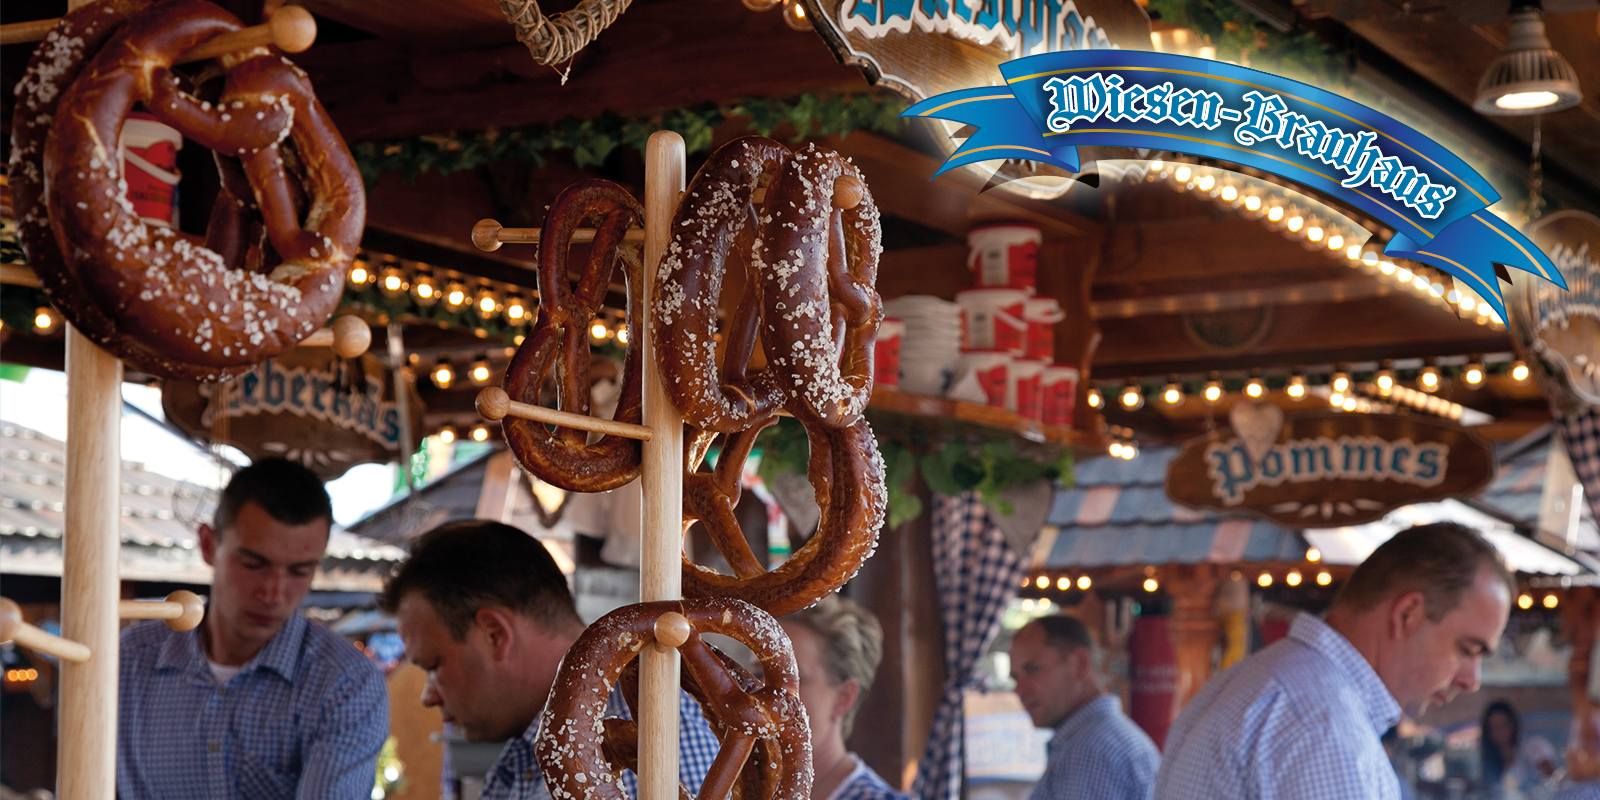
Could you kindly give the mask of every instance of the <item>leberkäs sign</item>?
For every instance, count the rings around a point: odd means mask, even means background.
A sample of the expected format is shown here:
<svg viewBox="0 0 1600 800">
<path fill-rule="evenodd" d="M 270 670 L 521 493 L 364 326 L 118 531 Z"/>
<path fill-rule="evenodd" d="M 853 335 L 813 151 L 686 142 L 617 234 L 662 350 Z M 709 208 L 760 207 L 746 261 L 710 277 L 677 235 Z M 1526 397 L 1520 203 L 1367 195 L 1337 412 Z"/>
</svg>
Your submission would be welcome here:
<svg viewBox="0 0 1600 800">
<path fill-rule="evenodd" d="M 1426 263 L 1454 275 L 1505 316 L 1494 264 L 1528 271 L 1564 288 L 1566 283 L 1549 257 L 1513 227 L 1486 210 L 1500 195 L 1465 162 L 1420 133 L 1379 112 L 1317 87 L 1247 68 L 1189 56 L 1119 50 L 1084 50 L 1036 55 L 998 65 L 1006 86 L 962 89 L 926 99 L 904 112 L 904 116 L 940 118 L 978 127 L 938 171 L 978 162 L 1014 158 L 1036 159 L 1076 173 L 1080 168 L 1078 146 L 1089 145 L 1147 148 L 1205 156 L 1251 166 L 1317 190 L 1360 209 L 1397 232 L 1386 245 L 1385 254 Z"/>
<path fill-rule="evenodd" d="M 296 348 L 226 382 L 205 384 L 171 380 L 163 384 L 163 406 L 168 418 L 187 432 L 209 442 L 232 444 L 253 458 L 276 456 L 300 461 L 328 481 L 359 463 L 391 461 L 399 456 L 402 437 L 400 409 L 394 398 L 392 376 L 380 359 L 367 353 L 358 360 L 341 360 L 328 348 Z M 412 442 L 419 442 L 423 409 L 419 396 L 410 391 Z"/>
<path fill-rule="evenodd" d="M 1239 430 L 1228 428 L 1187 442 L 1167 471 L 1166 490 L 1170 499 L 1189 507 L 1229 513 L 1247 513 L 1283 525 L 1298 527 L 1332 527 L 1373 522 L 1398 505 L 1472 494 L 1487 484 L 1494 472 L 1493 453 L 1479 437 L 1452 423 L 1420 417 L 1326 413 L 1294 418 L 1273 429 L 1271 421 Z"/>
</svg>

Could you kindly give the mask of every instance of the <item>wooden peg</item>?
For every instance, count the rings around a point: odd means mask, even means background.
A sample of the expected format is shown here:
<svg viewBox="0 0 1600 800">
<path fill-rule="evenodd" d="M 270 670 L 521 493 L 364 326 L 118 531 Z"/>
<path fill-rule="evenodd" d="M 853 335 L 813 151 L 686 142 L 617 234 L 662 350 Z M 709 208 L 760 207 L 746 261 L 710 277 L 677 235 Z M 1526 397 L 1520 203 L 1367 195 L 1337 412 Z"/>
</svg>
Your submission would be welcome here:
<svg viewBox="0 0 1600 800">
<path fill-rule="evenodd" d="M 205 610 L 204 601 L 195 593 L 184 590 L 179 590 L 169 594 L 164 601 L 133 601 L 125 600 L 119 602 L 119 618 L 124 619 L 158 619 L 165 620 L 167 625 L 174 630 L 183 631 L 191 630 L 199 625 L 204 616 Z"/>
<path fill-rule="evenodd" d="M 297 53 L 307 49 L 314 43 L 317 33 L 316 23 L 311 13 L 301 6 L 285 5 L 274 12 L 268 22 L 214 37 L 194 47 L 180 56 L 176 63 L 183 64 L 268 45 L 274 45 L 284 52 Z"/>
<path fill-rule="evenodd" d="M 299 342 L 297 346 L 304 347 L 332 347 L 341 357 L 348 358 L 358 357 L 369 350 L 372 338 L 371 329 L 364 320 L 354 315 L 346 315 L 335 319 L 332 325 L 315 331 Z"/>
<path fill-rule="evenodd" d="M 832 206 L 836 209 L 847 210 L 854 208 L 862 201 L 864 194 L 864 186 L 860 180 L 850 175 L 841 175 L 833 184 Z"/>
<path fill-rule="evenodd" d="M 80 663 L 88 661 L 91 655 L 90 649 L 85 645 L 49 633 L 24 621 L 19 606 L 9 598 L 0 598 L 0 642 L 11 641 L 19 645 L 69 661 Z"/>
<path fill-rule="evenodd" d="M 501 387 L 488 387 L 480 392 L 475 402 L 476 407 L 481 416 L 492 421 L 498 421 L 511 416 L 547 424 L 644 441 L 650 440 L 653 432 L 646 426 L 609 420 L 513 401 Z"/>
<path fill-rule="evenodd" d="M 654 624 L 654 632 L 657 648 L 676 648 L 682 646 L 693 632 L 692 624 L 681 613 L 670 611 L 661 615 Z"/>
</svg>

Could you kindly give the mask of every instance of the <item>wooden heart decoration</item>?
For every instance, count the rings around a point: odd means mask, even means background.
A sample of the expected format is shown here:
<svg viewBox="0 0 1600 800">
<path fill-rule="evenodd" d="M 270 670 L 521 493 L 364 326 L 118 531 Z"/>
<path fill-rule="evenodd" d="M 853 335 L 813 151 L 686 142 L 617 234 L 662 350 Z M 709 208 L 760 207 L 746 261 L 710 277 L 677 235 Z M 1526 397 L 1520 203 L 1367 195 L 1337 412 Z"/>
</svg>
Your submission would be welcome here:
<svg viewBox="0 0 1600 800">
<path fill-rule="evenodd" d="M 1279 437 L 1284 424 L 1284 415 L 1282 409 L 1276 405 L 1268 403 L 1258 404 L 1239 402 L 1233 405 L 1229 412 L 1230 423 L 1235 433 L 1243 442 L 1253 462 L 1259 463 Z"/>
</svg>

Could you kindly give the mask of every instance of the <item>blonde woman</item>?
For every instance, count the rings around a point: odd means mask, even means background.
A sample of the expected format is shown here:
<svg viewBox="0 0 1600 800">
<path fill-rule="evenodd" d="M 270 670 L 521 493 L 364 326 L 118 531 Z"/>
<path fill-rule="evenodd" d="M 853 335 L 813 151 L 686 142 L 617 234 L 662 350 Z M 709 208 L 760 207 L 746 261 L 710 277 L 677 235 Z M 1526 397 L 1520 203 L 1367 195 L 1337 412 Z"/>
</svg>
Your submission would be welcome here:
<svg viewBox="0 0 1600 800">
<path fill-rule="evenodd" d="M 850 734 L 855 714 L 871 686 L 882 657 L 882 628 L 870 612 L 836 595 L 829 595 L 811 608 L 783 617 L 780 622 L 792 641 L 800 682 L 800 697 L 807 710 L 811 729 L 815 778 L 811 800 L 910 800 L 891 786 L 844 745 Z"/>
</svg>

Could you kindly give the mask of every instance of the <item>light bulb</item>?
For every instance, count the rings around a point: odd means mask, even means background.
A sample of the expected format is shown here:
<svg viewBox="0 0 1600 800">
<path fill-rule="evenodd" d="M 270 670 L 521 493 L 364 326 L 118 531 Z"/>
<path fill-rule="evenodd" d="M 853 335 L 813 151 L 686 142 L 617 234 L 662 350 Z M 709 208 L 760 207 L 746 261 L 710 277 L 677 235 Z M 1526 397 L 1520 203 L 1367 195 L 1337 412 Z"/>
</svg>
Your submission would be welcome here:
<svg viewBox="0 0 1600 800">
<path fill-rule="evenodd" d="M 1525 380 L 1529 377 L 1530 371 L 1528 366 L 1523 362 L 1519 360 L 1514 363 L 1510 373 L 1512 378 L 1516 381 L 1520 382 Z"/>
<path fill-rule="evenodd" d="M 1433 367 L 1426 367 L 1419 373 L 1418 380 L 1419 383 L 1425 391 L 1434 391 L 1439 387 L 1440 381 L 1440 377 L 1437 369 Z"/>
<path fill-rule="evenodd" d="M 1490 315 L 1491 311 L 1488 302 L 1479 302 L 1477 309 L 1478 316 L 1486 318 Z"/>
<path fill-rule="evenodd" d="M 1430 287 L 1430 283 L 1425 276 L 1417 275 L 1412 281 L 1412 286 L 1419 291 L 1428 291 Z"/>
<path fill-rule="evenodd" d="M 47 333 L 55 326 L 56 322 L 54 312 L 49 307 L 37 307 L 34 319 L 34 327 L 40 332 Z"/>
<path fill-rule="evenodd" d="M 590 332 L 592 338 L 598 341 L 604 340 L 608 334 L 608 330 L 604 323 L 597 321 L 591 325 Z"/>
<path fill-rule="evenodd" d="M 454 374 L 453 369 L 448 361 L 441 358 L 436 365 L 431 374 L 432 379 L 436 386 L 441 389 L 448 389 L 454 379 Z"/>
<path fill-rule="evenodd" d="M 1296 570 L 1292 570 L 1285 576 L 1285 583 L 1292 587 L 1300 585 L 1302 581 L 1302 574 Z"/>
<path fill-rule="evenodd" d="M 1555 594 L 1547 594 L 1543 599 L 1542 603 L 1545 608 L 1550 609 L 1557 608 L 1559 601 Z"/>
<path fill-rule="evenodd" d="M 474 304 L 479 317 L 486 320 L 490 319 L 498 314 L 500 307 L 498 299 L 493 291 L 488 288 L 483 288 L 478 292 Z"/>
<path fill-rule="evenodd" d="M 489 431 L 484 425 L 476 425 L 471 431 L 471 437 L 474 441 L 481 442 L 485 442 L 489 437 Z"/>
<path fill-rule="evenodd" d="M 1337 251 L 1343 248 L 1344 238 L 1340 235 L 1335 234 L 1335 235 L 1328 237 L 1327 246 L 1330 251 Z"/>
<path fill-rule="evenodd" d="M 353 267 L 349 275 L 349 282 L 354 286 L 361 287 L 371 282 L 374 276 L 363 263 L 357 262 Z"/>
<path fill-rule="evenodd" d="M 1247 209 L 1253 212 L 1258 210 L 1261 206 L 1262 202 L 1260 198 L 1251 194 L 1245 198 L 1244 204 Z"/>
<path fill-rule="evenodd" d="M 1350 380 L 1348 374 L 1343 372 L 1336 372 L 1332 377 L 1330 384 L 1333 391 L 1337 393 L 1342 393 L 1348 391 L 1350 384 Z"/>
<path fill-rule="evenodd" d="M 456 438 L 456 434 L 453 428 L 446 427 L 446 428 L 441 429 L 438 435 L 440 441 L 445 444 L 450 444 L 454 442 Z"/>
<path fill-rule="evenodd" d="M 629 331 L 626 325 L 620 325 L 615 334 L 618 342 L 625 345 L 629 342 Z"/>
<path fill-rule="evenodd" d="M 1120 398 L 1120 402 L 1123 407 L 1128 410 L 1136 410 L 1142 406 L 1144 402 L 1142 392 L 1139 386 L 1135 384 L 1130 384 L 1124 388 Z"/>
<path fill-rule="evenodd" d="M 1357 410 L 1358 404 L 1357 399 L 1352 396 L 1346 396 L 1341 406 L 1346 412 L 1353 412 Z"/>
<path fill-rule="evenodd" d="M 1324 236 L 1324 232 L 1322 228 L 1318 226 L 1312 226 L 1307 228 L 1306 233 L 1308 240 L 1314 243 L 1322 240 Z"/>
<path fill-rule="evenodd" d="M 1260 398 L 1264 393 L 1264 385 L 1262 381 L 1258 379 L 1252 379 L 1245 385 L 1245 393 L 1252 398 Z"/>
<path fill-rule="evenodd" d="M 1329 585 L 1332 581 L 1332 577 L 1330 573 L 1326 571 L 1319 571 L 1316 577 L 1316 581 L 1318 585 L 1325 586 Z"/>
<path fill-rule="evenodd" d="M 491 370 L 489 362 L 485 359 L 480 359 L 472 364 L 469 374 L 472 380 L 480 385 L 487 383 L 491 375 Z"/>
<path fill-rule="evenodd" d="M 1463 295 L 1460 302 L 1460 306 L 1463 311 L 1473 311 L 1478 304 L 1476 299 L 1474 297 Z"/>
<path fill-rule="evenodd" d="M 384 294 L 391 297 L 396 297 L 404 293 L 408 287 L 404 274 L 400 268 L 391 266 L 384 269 L 379 280 L 379 287 Z"/>
<path fill-rule="evenodd" d="M 1463 374 L 1463 378 L 1468 384 L 1473 385 L 1481 384 L 1484 378 L 1484 369 L 1482 365 L 1477 363 L 1473 363 L 1468 365 Z"/>
<path fill-rule="evenodd" d="M 1267 216 L 1270 221 L 1276 222 L 1282 219 L 1284 214 L 1284 209 L 1280 206 L 1274 206 L 1268 211 Z"/>
<path fill-rule="evenodd" d="M 1362 257 L 1361 246 L 1358 244 L 1351 244 L 1346 250 L 1346 255 L 1348 259 L 1353 261 L 1360 260 Z"/>
<path fill-rule="evenodd" d="M 1223 392 L 1220 382 L 1215 380 L 1207 382 L 1203 392 L 1203 396 L 1206 401 L 1212 403 L 1216 403 L 1221 399 Z"/>
<path fill-rule="evenodd" d="M 811 31 L 813 26 L 807 15 L 806 8 L 800 0 L 786 0 L 783 13 L 785 22 L 794 30 L 804 32 Z"/>
<path fill-rule="evenodd" d="M 1182 165 L 1177 168 L 1174 174 L 1175 180 L 1179 183 L 1187 183 L 1192 175 L 1192 170 L 1186 165 Z"/>
<path fill-rule="evenodd" d="M 506 301 L 504 313 L 508 321 L 514 324 L 523 324 L 528 318 L 528 313 L 527 308 L 522 299 L 518 297 L 511 297 Z"/>
<path fill-rule="evenodd" d="M 1204 175 L 1197 179 L 1196 184 L 1201 191 L 1210 191 L 1215 184 L 1215 179 L 1209 175 Z"/>
<path fill-rule="evenodd" d="M 1303 227 L 1304 223 L 1303 217 L 1297 215 L 1289 219 L 1286 224 L 1286 228 L 1291 232 L 1297 232 Z"/>
<path fill-rule="evenodd" d="M 1183 393 L 1181 387 L 1176 383 L 1170 383 L 1163 389 L 1163 401 L 1170 405 L 1175 405 L 1181 402 L 1183 398 Z"/>
<path fill-rule="evenodd" d="M 1165 168 L 1164 160 L 1159 159 L 1150 162 L 1150 170 L 1153 172 L 1158 172 Z"/>
<path fill-rule="evenodd" d="M 1224 201 L 1231 202 L 1237 198 L 1238 193 L 1234 186 L 1229 185 L 1223 187 L 1220 191 L 1220 196 Z"/>
<path fill-rule="evenodd" d="M 412 293 L 420 305 L 430 306 L 440 300 L 440 293 L 435 279 L 427 274 L 419 274 L 413 284 Z"/>
<path fill-rule="evenodd" d="M 1363 264 L 1369 267 L 1375 267 L 1379 265 L 1379 257 L 1377 251 L 1366 251 L 1361 257 Z"/>
<path fill-rule="evenodd" d="M 1121 458 L 1123 450 L 1123 444 L 1119 441 L 1113 441 L 1108 447 L 1108 454 L 1114 457 Z"/>
<path fill-rule="evenodd" d="M 1306 552 L 1305 557 L 1307 561 L 1314 563 L 1319 562 L 1321 559 L 1322 555 L 1319 549 L 1311 546 Z"/>
<path fill-rule="evenodd" d="M 1123 452 L 1121 457 L 1125 460 L 1133 460 L 1138 456 L 1139 452 L 1137 445 L 1131 441 L 1124 444 Z"/>
<path fill-rule="evenodd" d="M 469 298 L 466 287 L 462 284 L 458 282 L 452 282 L 447 286 L 444 297 L 444 301 L 449 308 L 453 310 L 458 310 L 469 302 Z"/>
<path fill-rule="evenodd" d="M 1272 585 L 1274 579 L 1270 572 L 1261 572 L 1257 580 L 1258 585 L 1264 588 Z"/>
<path fill-rule="evenodd" d="M 1103 398 L 1101 392 L 1098 388 L 1092 388 L 1087 391 L 1086 398 L 1088 405 L 1092 408 L 1101 408 L 1103 404 Z"/>
<path fill-rule="evenodd" d="M 1058 590 L 1063 591 L 1068 590 L 1072 584 L 1071 579 L 1065 576 L 1061 576 L 1056 582 L 1056 586 Z"/>
<path fill-rule="evenodd" d="M 1462 293 L 1458 290 L 1452 289 L 1445 297 L 1446 301 L 1451 304 L 1460 304 L 1462 297 Z"/>
<path fill-rule="evenodd" d="M 1155 593 L 1159 588 L 1159 582 L 1153 577 L 1144 580 L 1142 585 L 1144 590 L 1148 593 Z"/>
<path fill-rule="evenodd" d="M 1445 293 L 1443 285 L 1437 282 L 1434 282 L 1429 284 L 1427 288 L 1430 295 L 1436 298 L 1443 297 Z"/>
<path fill-rule="evenodd" d="M 1556 104 L 1561 99 L 1556 93 L 1542 91 L 1533 91 L 1509 93 L 1495 99 L 1494 104 L 1499 108 L 1511 110 L 1521 110 L 1542 108 Z"/>
<path fill-rule="evenodd" d="M 1078 578 L 1077 583 L 1077 588 L 1081 590 L 1087 590 L 1091 588 L 1092 584 L 1092 579 L 1087 575 L 1083 575 Z"/>
<path fill-rule="evenodd" d="M 1409 268 L 1399 268 L 1396 274 L 1397 280 L 1401 283 L 1409 283 L 1413 278 L 1414 274 Z"/>
<path fill-rule="evenodd" d="M 1394 376 L 1392 370 L 1385 369 L 1379 372 L 1375 379 L 1375 383 L 1380 391 L 1387 392 L 1393 389 L 1394 383 Z"/>
<path fill-rule="evenodd" d="M 1286 394 L 1295 399 L 1300 399 L 1304 397 L 1306 393 L 1306 388 L 1302 378 L 1297 383 L 1292 378 L 1291 381 L 1286 387 Z"/>
</svg>

